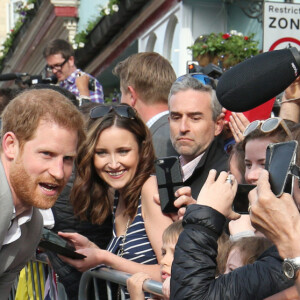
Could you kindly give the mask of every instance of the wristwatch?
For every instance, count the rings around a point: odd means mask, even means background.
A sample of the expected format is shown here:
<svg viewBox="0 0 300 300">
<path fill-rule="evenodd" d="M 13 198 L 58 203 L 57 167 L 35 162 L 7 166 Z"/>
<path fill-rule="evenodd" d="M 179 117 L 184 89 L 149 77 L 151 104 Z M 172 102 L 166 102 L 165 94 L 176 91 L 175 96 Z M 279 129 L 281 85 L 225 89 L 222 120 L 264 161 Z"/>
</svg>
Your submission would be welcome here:
<svg viewBox="0 0 300 300">
<path fill-rule="evenodd" d="M 295 279 L 297 276 L 297 272 L 300 268 L 300 257 L 295 257 L 297 258 L 288 258 L 284 259 L 282 266 L 283 270 L 284 273 L 287 278 L 291 279 Z"/>
</svg>

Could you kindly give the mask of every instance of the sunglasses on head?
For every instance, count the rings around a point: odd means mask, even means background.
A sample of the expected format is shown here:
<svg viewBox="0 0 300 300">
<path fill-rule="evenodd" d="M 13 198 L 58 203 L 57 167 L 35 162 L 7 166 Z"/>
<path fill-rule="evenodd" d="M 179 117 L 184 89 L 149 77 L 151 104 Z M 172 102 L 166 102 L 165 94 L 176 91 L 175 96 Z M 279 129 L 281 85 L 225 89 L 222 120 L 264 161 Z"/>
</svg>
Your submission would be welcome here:
<svg viewBox="0 0 300 300">
<path fill-rule="evenodd" d="M 243 133 L 244 137 L 248 135 L 252 132 L 257 129 L 260 129 L 262 132 L 267 133 L 271 132 L 278 128 L 280 124 L 285 131 L 288 137 L 292 139 L 292 135 L 291 132 L 283 119 L 279 117 L 272 117 L 270 118 L 266 120 L 256 120 L 250 123 L 246 128 Z"/>
<path fill-rule="evenodd" d="M 188 76 L 192 77 L 196 79 L 202 83 L 204 85 L 208 85 L 212 87 L 214 89 L 216 88 L 216 84 L 213 78 L 210 77 L 204 74 L 200 73 L 193 73 L 189 74 L 183 75 L 176 79 L 176 82 L 180 82 L 181 81 Z"/>
<path fill-rule="evenodd" d="M 91 119 L 95 119 L 103 117 L 112 111 L 116 113 L 118 116 L 131 119 L 135 119 L 136 117 L 136 112 L 132 107 L 125 105 L 107 106 L 103 105 L 99 105 L 91 109 L 89 114 Z"/>
</svg>

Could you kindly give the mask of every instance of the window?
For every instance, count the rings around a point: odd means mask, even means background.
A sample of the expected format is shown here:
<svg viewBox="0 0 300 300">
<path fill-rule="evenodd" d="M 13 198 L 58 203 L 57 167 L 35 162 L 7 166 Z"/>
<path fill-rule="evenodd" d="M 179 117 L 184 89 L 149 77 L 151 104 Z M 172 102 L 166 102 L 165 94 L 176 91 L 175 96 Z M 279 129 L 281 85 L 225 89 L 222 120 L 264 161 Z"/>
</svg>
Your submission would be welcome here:
<svg viewBox="0 0 300 300">
<path fill-rule="evenodd" d="M 8 4 L 8 19 L 7 17 L 8 22 L 7 26 L 8 30 L 9 31 L 14 28 L 15 25 L 19 17 L 19 14 L 16 12 L 18 8 L 24 4 L 25 2 L 26 1 L 16 0 L 10 0 L 10 2 Z"/>
</svg>

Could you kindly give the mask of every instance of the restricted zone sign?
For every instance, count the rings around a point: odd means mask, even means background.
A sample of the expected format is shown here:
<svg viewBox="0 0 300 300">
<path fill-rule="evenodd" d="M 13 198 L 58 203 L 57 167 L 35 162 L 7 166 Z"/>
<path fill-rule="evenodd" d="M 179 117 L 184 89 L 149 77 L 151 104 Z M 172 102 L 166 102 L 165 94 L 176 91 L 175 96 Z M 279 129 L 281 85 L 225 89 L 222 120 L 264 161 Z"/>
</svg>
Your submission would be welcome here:
<svg viewBox="0 0 300 300">
<path fill-rule="evenodd" d="M 300 4 L 292 3 L 264 2 L 264 6 L 263 45 L 263 51 L 266 52 L 272 50 L 276 50 L 285 48 L 290 47 L 297 47 L 300 51 Z"/>
</svg>

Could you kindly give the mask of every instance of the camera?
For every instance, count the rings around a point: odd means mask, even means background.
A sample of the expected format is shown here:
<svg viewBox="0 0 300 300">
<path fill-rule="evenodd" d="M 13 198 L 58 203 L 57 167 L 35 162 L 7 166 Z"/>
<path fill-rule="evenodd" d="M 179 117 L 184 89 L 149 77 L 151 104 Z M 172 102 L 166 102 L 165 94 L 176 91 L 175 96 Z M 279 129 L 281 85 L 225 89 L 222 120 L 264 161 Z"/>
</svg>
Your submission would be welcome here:
<svg viewBox="0 0 300 300">
<path fill-rule="evenodd" d="M 29 75 L 29 78 L 22 80 L 22 84 L 25 84 L 29 86 L 37 84 L 56 84 L 58 81 L 57 77 L 55 75 L 49 76 L 51 77 L 44 78 L 40 75 Z"/>
<path fill-rule="evenodd" d="M 187 61 L 187 74 L 196 73 L 203 73 L 203 74 L 215 79 L 218 79 L 223 73 L 222 69 L 216 65 L 211 63 L 204 67 L 200 66 L 198 62 L 196 61 Z"/>
</svg>

